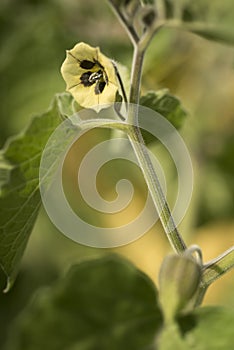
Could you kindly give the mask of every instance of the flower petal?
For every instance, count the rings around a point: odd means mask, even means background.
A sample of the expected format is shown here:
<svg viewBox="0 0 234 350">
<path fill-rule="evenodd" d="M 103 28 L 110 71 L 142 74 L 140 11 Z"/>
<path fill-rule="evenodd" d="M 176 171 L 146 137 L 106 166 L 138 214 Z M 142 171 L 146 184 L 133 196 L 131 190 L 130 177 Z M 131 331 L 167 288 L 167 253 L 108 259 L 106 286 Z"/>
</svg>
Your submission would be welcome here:
<svg viewBox="0 0 234 350">
<path fill-rule="evenodd" d="M 93 108 L 98 105 L 107 105 L 115 101 L 118 85 L 113 64 L 112 64 L 111 60 L 101 53 L 98 47 L 94 48 L 82 42 L 81 42 L 72 49 L 67 51 L 67 55 L 65 60 L 62 65 L 61 70 L 62 75 L 67 85 L 66 88 L 80 105 L 87 108 Z"/>
</svg>

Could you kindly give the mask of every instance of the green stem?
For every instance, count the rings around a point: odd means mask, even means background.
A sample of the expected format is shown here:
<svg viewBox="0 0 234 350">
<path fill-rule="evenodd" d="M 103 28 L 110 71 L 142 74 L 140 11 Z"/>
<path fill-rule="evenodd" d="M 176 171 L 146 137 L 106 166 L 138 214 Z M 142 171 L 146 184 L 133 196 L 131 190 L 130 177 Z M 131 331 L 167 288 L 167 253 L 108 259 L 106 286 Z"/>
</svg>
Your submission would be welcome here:
<svg viewBox="0 0 234 350">
<path fill-rule="evenodd" d="M 159 180 L 152 163 L 150 158 L 139 128 L 136 126 L 132 126 L 128 131 L 128 136 L 137 158 L 147 185 L 152 197 L 155 206 L 157 210 L 158 214 L 166 235 L 172 247 L 177 253 L 181 253 L 186 250 L 186 246 L 178 231 L 173 219 L 168 205 L 160 184 Z"/>
<path fill-rule="evenodd" d="M 168 239 L 176 253 L 182 253 L 186 248 L 186 246 L 178 231 L 171 214 L 170 210 L 163 192 L 158 178 L 146 148 L 144 142 L 138 123 L 138 109 L 140 94 L 141 79 L 144 57 L 146 49 L 155 33 L 162 26 L 162 20 L 160 23 L 156 23 L 147 29 L 141 38 L 139 38 L 132 24 L 124 16 L 119 6 L 118 7 L 114 1 L 109 0 L 110 3 L 120 21 L 125 28 L 133 44 L 134 48 L 133 61 L 132 65 L 130 94 L 129 99 L 130 105 L 129 105 L 127 121 L 126 125 L 128 125 L 126 130 L 130 141 L 137 158 L 144 177 L 149 190 L 158 213 L 159 217 Z"/>
<path fill-rule="evenodd" d="M 119 122 L 115 121 L 112 119 L 102 119 L 99 118 L 95 119 L 87 120 L 83 121 L 79 121 L 77 125 L 79 125 L 77 126 L 83 130 L 86 130 L 96 128 L 110 128 L 117 129 L 123 131 L 127 133 L 129 128 L 127 124 L 124 122 Z"/>
<path fill-rule="evenodd" d="M 204 265 L 203 282 L 204 283 L 208 286 L 212 283 L 218 278 L 231 269 L 234 268 L 234 246 L 216 258 L 212 260 Z"/>
<path fill-rule="evenodd" d="M 150 158 L 137 122 L 138 118 L 138 110 L 137 105 L 139 105 L 140 88 L 143 62 L 144 59 L 145 49 L 140 48 L 139 45 L 134 45 L 134 52 L 131 78 L 130 101 L 135 105 L 129 106 L 128 117 L 127 121 L 130 126 L 128 130 L 128 136 L 141 168 L 142 172 L 156 208 L 161 222 L 170 244 L 177 253 L 182 253 L 186 248 L 186 246 L 178 231 L 171 214 L 170 210 L 163 192 L 157 175 Z"/>
<path fill-rule="evenodd" d="M 125 29 L 129 37 L 133 44 L 137 43 L 139 40 L 138 34 L 136 32 L 132 24 L 128 22 L 126 18 L 124 16 L 119 6 L 115 4 L 116 3 L 111 0 L 109 0 L 109 2 L 115 14 Z"/>
<path fill-rule="evenodd" d="M 224 274 L 234 268 L 234 247 L 232 247 L 216 258 L 205 264 L 204 265 L 203 269 L 203 274 L 201 284 L 199 288 L 198 293 L 196 299 L 196 306 L 199 306 L 202 302 L 204 296 L 207 289 L 215 280 L 219 278 Z"/>
<path fill-rule="evenodd" d="M 135 43 L 134 48 L 131 77 L 131 84 L 129 102 L 139 105 L 140 88 L 141 84 L 141 79 L 145 52 L 144 48 L 142 51 L 139 47 L 137 43 L 136 45 Z M 128 116 L 128 120 L 129 124 L 134 123 L 134 114 L 132 114 Z"/>
</svg>

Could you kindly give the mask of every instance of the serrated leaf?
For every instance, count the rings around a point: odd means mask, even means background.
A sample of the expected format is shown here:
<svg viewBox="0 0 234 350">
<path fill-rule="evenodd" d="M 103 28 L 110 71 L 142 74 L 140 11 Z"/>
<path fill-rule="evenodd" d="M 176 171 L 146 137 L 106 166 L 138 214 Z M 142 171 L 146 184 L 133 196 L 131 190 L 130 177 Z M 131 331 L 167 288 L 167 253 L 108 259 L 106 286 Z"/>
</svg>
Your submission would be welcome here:
<svg viewBox="0 0 234 350">
<path fill-rule="evenodd" d="M 90 350 L 97 349 L 108 350 L 131 349 L 138 350 L 147 349 L 153 342 L 155 335 L 161 324 L 162 320 L 160 311 L 157 305 L 157 292 L 151 280 L 127 261 L 119 257 L 111 255 L 103 258 L 84 262 L 71 268 L 67 275 L 51 288 L 38 293 L 31 303 L 18 320 L 10 335 L 6 350 L 39 350 L 43 349 L 58 350 Z"/>
<path fill-rule="evenodd" d="M 6 290 L 9 290 L 15 279 L 22 256 L 36 219 L 41 204 L 41 200 L 39 190 L 39 168 L 41 155 L 49 136 L 62 121 L 61 114 L 57 103 L 65 96 L 57 96 L 54 100 L 49 110 L 41 115 L 34 117 L 27 129 L 20 135 L 9 140 L 1 153 L 0 172 L 1 181 L 0 202 L 0 265 L 6 274 L 8 280 Z"/>
<path fill-rule="evenodd" d="M 183 125 L 184 121 L 187 116 L 187 114 L 180 101 L 177 97 L 170 94 L 167 89 L 164 89 L 156 91 L 150 91 L 145 95 L 140 97 L 140 105 L 147 107 L 157 112 L 163 116 L 177 129 L 178 129 Z M 144 130 L 142 132 L 146 145 L 157 140 L 147 132 L 146 133 Z"/>
</svg>

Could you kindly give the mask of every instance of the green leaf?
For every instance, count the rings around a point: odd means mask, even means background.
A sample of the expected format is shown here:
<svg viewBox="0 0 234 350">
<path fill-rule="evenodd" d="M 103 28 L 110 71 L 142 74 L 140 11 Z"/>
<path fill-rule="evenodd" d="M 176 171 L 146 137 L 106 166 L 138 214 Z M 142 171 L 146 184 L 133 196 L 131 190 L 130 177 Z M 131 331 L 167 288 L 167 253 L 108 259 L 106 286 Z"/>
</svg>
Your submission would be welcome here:
<svg viewBox="0 0 234 350">
<path fill-rule="evenodd" d="M 183 23 L 183 28 L 194 33 L 199 35 L 209 40 L 211 40 L 227 44 L 233 45 L 234 43 L 234 32 L 233 32 L 227 28 L 223 27 L 219 25 L 215 26 L 216 25 L 205 25 L 202 23 Z"/>
<path fill-rule="evenodd" d="M 39 350 L 43 349 L 58 350 L 90 350 L 97 349 L 108 350 L 131 349 L 138 350 L 147 349 L 153 343 L 155 335 L 161 325 L 162 320 L 160 311 L 157 305 L 157 292 L 151 280 L 127 261 L 117 256 L 112 255 L 100 259 L 96 259 L 73 266 L 65 277 L 57 282 L 52 288 L 40 291 L 17 321 L 10 334 L 7 350 Z"/>
<path fill-rule="evenodd" d="M 4 148 L 1 152 L 0 161 L 0 261 L 0 265 L 7 276 L 7 284 L 6 291 L 10 289 L 15 279 L 23 253 L 35 222 L 41 204 L 41 200 L 39 190 L 39 168 L 41 155 L 49 137 L 62 120 L 62 114 L 59 110 L 59 105 L 62 101 L 67 102 L 68 96 L 64 94 L 56 97 L 48 111 L 35 117 L 25 131 L 17 137 L 11 138 Z"/>
<path fill-rule="evenodd" d="M 234 4 L 232 0 L 212 0 L 212 7 L 210 0 L 198 0 L 194 1 L 184 0 L 175 1 L 169 0 L 165 0 L 166 15 L 168 20 L 167 24 L 170 26 L 178 27 L 192 32 L 211 40 L 213 40 L 227 44 L 234 44 L 234 29 L 233 25 L 234 17 Z"/>
<path fill-rule="evenodd" d="M 177 97 L 170 94 L 168 89 L 163 89 L 161 90 L 148 92 L 146 95 L 140 98 L 140 105 L 150 108 L 159 113 L 163 115 L 174 127 L 178 129 L 182 126 L 187 115 L 186 111 L 183 108 L 180 101 Z"/>
<path fill-rule="evenodd" d="M 74 104 L 75 104 L 77 109 L 78 109 L 78 105 L 70 93 L 65 92 L 60 94 L 59 94 L 56 96 L 58 108 L 60 112 L 65 118 L 68 117 L 72 116 L 75 112 L 74 108 Z"/>
<path fill-rule="evenodd" d="M 168 89 L 164 89 L 156 91 L 150 91 L 145 95 L 140 97 L 140 105 L 147 107 L 157 112 L 163 116 L 178 130 L 183 124 L 187 115 L 187 113 L 182 106 L 180 100 L 176 97 L 169 93 Z M 152 135 L 147 132 L 143 130 L 142 133 L 146 144 L 157 141 Z"/>
<path fill-rule="evenodd" d="M 201 350 L 208 350 L 231 349 L 233 348 L 234 340 L 233 323 L 234 325 L 234 311 L 232 308 L 212 307 L 206 307 L 202 308 L 199 308 L 194 311 L 193 315 L 189 315 L 185 316 L 179 320 L 179 323 L 182 334 L 183 337 L 188 346 L 188 349 Z"/>
<path fill-rule="evenodd" d="M 165 326 L 160 336 L 158 350 L 170 350 L 173 346 L 177 349 L 183 350 L 209 350 L 232 349 L 234 342 L 234 334 L 233 330 L 234 318 L 234 313 L 232 308 L 216 307 L 206 307 L 195 309 L 193 313 L 180 317 L 177 324 L 173 323 Z"/>
</svg>

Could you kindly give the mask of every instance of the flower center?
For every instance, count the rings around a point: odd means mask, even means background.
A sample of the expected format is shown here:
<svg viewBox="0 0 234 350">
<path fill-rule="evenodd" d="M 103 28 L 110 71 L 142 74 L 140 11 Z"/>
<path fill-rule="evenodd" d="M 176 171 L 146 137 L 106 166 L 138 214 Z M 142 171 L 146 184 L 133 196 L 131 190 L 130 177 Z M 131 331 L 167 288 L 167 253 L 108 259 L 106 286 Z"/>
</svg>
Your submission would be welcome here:
<svg viewBox="0 0 234 350">
<path fill-rule="evenodd" d="M 89 71 L 83 73 L 80 78 L 82 84 L 86 87 L 93 86 L 91 85 L 96 84 L 94 90 L 95 94 L 101 94 L 103 91 L 105 87 L 106 83 L 106 75 L 105 75 L 103 70 L 101 69 L 100 68 L 97 72 L 93 72 Z"/>
</svg>

